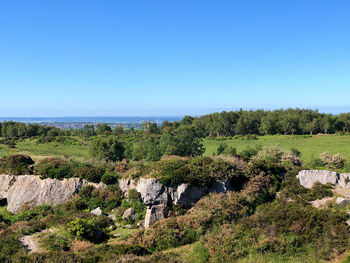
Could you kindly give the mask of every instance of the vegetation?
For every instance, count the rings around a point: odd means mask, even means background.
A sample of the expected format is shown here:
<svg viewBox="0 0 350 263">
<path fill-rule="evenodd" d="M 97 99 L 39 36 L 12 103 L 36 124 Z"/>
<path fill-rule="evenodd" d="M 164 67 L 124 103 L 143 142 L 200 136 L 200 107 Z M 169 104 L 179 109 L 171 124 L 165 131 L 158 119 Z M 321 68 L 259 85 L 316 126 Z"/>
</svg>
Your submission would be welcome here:
<svg viewBox="0 0 350 263">
<path fill-rule="evenodd" d="M 336 197 L 331 185 L 315 184 L 312 189 L 303 188 L 295 176 L 302 169 L 327 169 L 339 171 L 349 171 L 350 152 L 348 130 L 350 115 L 346 114 L 332 116 L 308 110 L 291 109 L 283 111 L 242 111 L 217 113 L 199 117 L 186 116 L 179 122 L 164 122 L 162 127 L 146 121 L 142 126 L 142 130 L 124 130 L 120 127 L 112 130 L 106 123 L 95 126 L 87 125 L 81 130 L 68 130 L 9 122 L 1 123 L 0 160 L 0 173 L 13 174 L 33 174 L 45 178 L 61 179 L 75 177 L 96 183 L 103 182 L 107 186 L 97 189 L 90 185 L 84 187 L 69 201 L 58 206 L 43 205 L 35 207 L 25 206 L 16 216 L 6 210 L 6 202 L 0 202 L 0 262 L 129 262 L 281 262 L 318 262 L 344 259 L 347 263 L 350 241 L 349 228 L 347 224 L 349 206 L 340 206 L 333 203 L 322 209 L 314 208 L 309 202 L 327 197 Z M 119 178 L 131 178 L 137 180 L 142 177 L 152 177 L 169 187 L 185 183 L 193 186 L 210 188 L 216 180 L 230 182 L 234 190 L 221 193 L 210 193 L 198 201 L 191 209 L 170 203 L 166 204 L 167 218 L 158 221 L 146 230 L 139 227 L 146 216 L 146 206 L 136 189 L 124 194 L 118 186 Z M 35 238 L 40 247 L 40 252 L 27 254 L 19 239 L 26 235 Z M 135 214 L 131 219 L 122 216 L 127 209 Z M 99 207 L 102 215 L 95 216 L 89 212 Z M 343 133 L 330 135 L 314 135 L 320 133 Z"/>
</svg>

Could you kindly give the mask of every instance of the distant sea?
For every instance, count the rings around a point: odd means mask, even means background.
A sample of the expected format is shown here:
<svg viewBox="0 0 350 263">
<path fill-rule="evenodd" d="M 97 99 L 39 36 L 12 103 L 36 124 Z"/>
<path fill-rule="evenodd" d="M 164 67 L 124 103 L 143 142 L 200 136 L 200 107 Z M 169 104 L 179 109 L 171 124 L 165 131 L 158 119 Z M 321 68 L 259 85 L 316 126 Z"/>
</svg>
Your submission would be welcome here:
<svg viewBox="0 0 350 263">
<path fill-rule="evenodd" d="M 157 123 L 161 123 L 166 120 L 170 122 L 182 120 L 183 116 L 142 116 L 124 117 L 120 116 L 114 117 L 107 116 L 107 117 L 102 116 L 100 117 L 90 117 L 85 117 L 0 117 L 0 122 L 5 121 L 13 121 L 27 123 L 69 123 L 141 123 L 145 121 L 148 121 Z"/>
</svg>

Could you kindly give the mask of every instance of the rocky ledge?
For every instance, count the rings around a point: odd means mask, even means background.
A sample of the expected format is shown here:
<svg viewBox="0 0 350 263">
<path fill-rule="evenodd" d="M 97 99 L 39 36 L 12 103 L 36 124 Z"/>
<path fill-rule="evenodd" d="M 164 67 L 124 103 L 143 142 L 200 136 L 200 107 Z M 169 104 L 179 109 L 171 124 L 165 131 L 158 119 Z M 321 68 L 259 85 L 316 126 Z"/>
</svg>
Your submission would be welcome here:
<svg viewBox="0 0 350 263">
<path fill-rule="evenodd" d="M 307 188 L 312 188 L 312 187 L 315 183 L 328 184 L 328 183 L 332 185 L 337 188 L 345 188 L 350 189 L 350 174 L 348 173 L 344 173 L 338 174 L 340 173 L 324 170 L 301 170 L 297 176 L 301 185 Z"/>
<path fill-rule="evenodd" d="M 84 185 L 92 185 L 97 188 L 104 187 L 106 186 L 103 184 L 96 184 L 88 182 L 79 178 L 72 178 L 60 180 L 47 178 L 48 179 L 42 179 L 38 176 L 32 175 L 20 175 L 16 176 L 10 175 L 0 175 L 0 199 L 7 199 L 7 210 L 13 213 L 18 213 L 24 205 L 32 206 L 36 206 L 44 204 L 53 205 L 58 205 L 71 200 L 72 196 L 78 192 Z"/>
</svg>

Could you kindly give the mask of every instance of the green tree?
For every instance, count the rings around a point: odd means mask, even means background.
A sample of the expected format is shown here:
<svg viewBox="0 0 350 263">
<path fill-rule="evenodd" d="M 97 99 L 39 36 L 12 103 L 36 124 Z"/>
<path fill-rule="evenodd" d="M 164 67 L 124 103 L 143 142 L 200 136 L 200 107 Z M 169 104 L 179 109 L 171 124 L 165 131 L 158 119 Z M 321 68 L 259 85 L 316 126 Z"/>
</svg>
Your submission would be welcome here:
<svg viewBox="0 0 350 263">
<path fill-rule="evenodd" d="M 161 138 L 160 143 L 161 148 L 165 154 L 169 155 L 188 156 L 196 156 L 204 154 L 204 149 L 202 144 L 200 135 L 199 131 L 195 127 L 189 126 L 182 126 L 172 131 L 164 132 Z"/>
<path fill-rule="evenodd" d="M 112 132 L 112 130 L 110 126 L 109 126 L 105 123 L 101 124 L 98 124 L 96 128 L 96 133 L 100 135 L 102 135 L 111 134 Z"/>
<path fill-rule="evenodd" d="M 107 138 L 99 138 L 93 141 L 90 150 L 90 154 L 97 159 L 104 160 L 121 161 L 124 157 L 124 153 L 125 149 L 122 143 L 121 143 L 115 138 L 109 137 Z"/>
</svg>

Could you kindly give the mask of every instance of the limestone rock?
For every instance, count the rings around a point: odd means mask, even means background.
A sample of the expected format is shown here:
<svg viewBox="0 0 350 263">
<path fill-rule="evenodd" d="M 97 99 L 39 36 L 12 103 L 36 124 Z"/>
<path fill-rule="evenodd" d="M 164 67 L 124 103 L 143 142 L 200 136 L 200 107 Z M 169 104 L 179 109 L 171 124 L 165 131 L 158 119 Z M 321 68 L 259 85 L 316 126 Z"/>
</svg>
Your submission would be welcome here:
<svg viewBox="0 0 350 263">
<path fill-rule="evenodd" d="M 152 178 L 150 179 L 145 179 L 141 178 L 138 182 L 136 189 L 141 195 L 141 197 L 144 203 L 148 206 L 160 204 L 166 204 L 168 201 L 168 196 L 166 187 L 162 184 L 158 182 L 158 180 Z"/>
<path fill-rule="evenodd" d="M 193 186 L 186 184 L 182 184 L 177 187 L 176 192 L 172 193 L 173 203 L 176 205 L 181 205 L 182 207 L 189 208 L 191 207 L 200 199 L 206 194 L 208 193 L 208 187 L 203 187 Z"/>
<path fill-rule="evenodd" d="M 131 207 L 129 208 L 123 213 L 122 218 L 122 219 L 126 220 L 130 220 L 134 221 L 136 218 L 136 211 L 132 208 Z"/>
<path fill-rule="evenodd" d="M 222 181 L 215 181 L 209 190 L 209 192 L 220 193 L 228 191 L 232 191 L 234 190 L 232 186 L 230 178 L 226 180 Z"/>
<path fill-rule="evenodd" d="M 107 214 L 107 215 L 114 223 L 116 220 L 116 216 L 113 214 Z"/>
<path fill-rule="evenodd" d="M 146 229 L 150 227 L 153 223 L 157 221 L 165 218 L 167 210 L 166 208 L 166 204 L 157 204 L 159 205 L 154 205 L 149 208 L 147 208 L 146 213 L 144 224 L 144 228 Z"/>
<path fill-rule="evenodd" d="M 16 176 L 12 175 L 0 175 L 0 201 L 1 199 L 5 199 L 7 198 L 9 189 L 13 184 L 16 180 Z"/>
<path fill-rule="evenodd" d="M 329 203 L 335 198 L 332 197 L 329 197 L 325 198 L 313 201 L 310 202 L 313 207 L 318 208 L 326 208 Z"/>
<path fill-rule="evenodd" d="M 329 184 L 336 185 L 338 182 L 339 178 L 339 174 L 336 172 L 327 171 L 323 170 L 301 170 L 297 176 L 301 185 L 307 188 L 312 188 L 313 184 L 317 182 L 324 184 L 331 183 Z"/>
<path fill-rule="evenodd" d="M 348 173 L 343 173 L 339 175 L 339 179 L 338 184 L 337 186 L 341 188 L 345 188 L 349 189 L 350 187 L 350 174 Z"/>
<path fill-rule="evenodd" d="M 134 180 L 128 179 L 121 179 L 117 181 L 119 182 L 118 183 L 120 188 L 124 194 L 125 195 L 127 195 L 128 191 L 132 189 L 136 189 L 136 184 Z"/>
<path fill-rule="evenodd" d="M 74 194 L 75 194 L 81 189 L 83 185 L 83 181 L 79 178 L 72 178 L 60 180 L 47 178 L 42 180 L 38 176 L 30 175 L 21 175 L 16 177 L 16 180 L 13 184 L 8 190 L 7 197 L 8 206 L 7 210 L 13 213 L 16 213 L 26 204 L 30 206 L 36 206 L 44 204 L 52 205 L 56 205 L 61 204 L 70 200 Z"/>
<path fill-rule="evenodd" d="M 98 216 L 102 214 L 102 211 L 100 207 L 95 208 L 94 210 L 90 211 L 90 213 L 96 216 Z"/>
<path fill-rule="evenodd" d="M 344 206 L 350 204 L 350 200 L 342 197 L 338 197 L 336 200 L 336 204 L 341 205 L 339 206 Z"/>
</svg>

